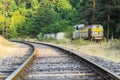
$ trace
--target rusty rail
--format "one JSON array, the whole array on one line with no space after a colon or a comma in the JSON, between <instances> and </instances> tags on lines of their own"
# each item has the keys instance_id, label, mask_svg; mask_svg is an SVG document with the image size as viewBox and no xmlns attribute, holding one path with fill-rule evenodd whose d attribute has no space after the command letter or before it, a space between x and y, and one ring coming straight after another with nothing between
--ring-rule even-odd
<instances>
[{"instance_id":1,"label":"rusty rail","mask_svg":"<svg viewBox=\"0 0 120 80\"><path fill-rule=\"evenodd\" d=\"M79 52L75 52L70 50L66 48L61 47L51 44L39 42L30 42L32 43L41 44L54 47L67 52L71 54L76 55L78 57L83 59L86 63L87 65L88 63L90 67L97 73L103 77L104 77L105 80L109 80L107 79L114 80L120 80L120 76L119 76L113 72L112 72L109 70L105 68L100 65L95 63L96 62L93 62L86 58L82 56L77 54Z\"/></svg>"},{"instance_id":2,"label":"rusty rail","mask_svg":"<svg viewBox=\"0 0 120 80\"><path fill-rule=\"evenodd\" d=\"M32 55L21 65L10 75L4 80L16 80L19 75L25 68L32 60L33 59L36 52L36 50L34 46L33 45L26 42L18 41L12 41L15 42L23 43L29 45L33 48Z\"/></svg>"}]
</instances>

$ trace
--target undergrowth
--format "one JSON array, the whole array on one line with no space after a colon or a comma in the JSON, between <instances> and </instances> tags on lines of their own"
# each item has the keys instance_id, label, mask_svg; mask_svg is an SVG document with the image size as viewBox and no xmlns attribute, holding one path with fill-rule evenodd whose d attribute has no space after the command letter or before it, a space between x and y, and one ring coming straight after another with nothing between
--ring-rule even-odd
<instances>
[{"instance_id":1,"label":"undergrowth","mask_svg":"<svg viewBox=\"0 0 120 80\"><path fill-rule=\"evenodd\" d=\"M119 49L120 51L120 40L114 39L114 40L110 42L110 46L109 49Z\"/></svg>"},{"instance_id":2,"label":"undergrowth","mask_svg":"<svg viewBox=\"0 0 120 80\"><path fill-rule=\"evenodd\" d=\"M87 45L91 43L89 40L79 39L75 39L77 40L73 40L72 43L73 44L78 46L78 45L82 46L83 45Z\"/></svg>"}]
</instances>

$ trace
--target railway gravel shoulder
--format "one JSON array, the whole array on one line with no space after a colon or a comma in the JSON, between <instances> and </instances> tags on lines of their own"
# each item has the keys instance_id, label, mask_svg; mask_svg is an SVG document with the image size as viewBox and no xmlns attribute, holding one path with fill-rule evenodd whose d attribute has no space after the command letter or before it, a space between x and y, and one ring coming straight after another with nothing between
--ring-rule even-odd
<instances>
[{"instance_id":1,"label":"railway gravel shoulder","mask_svg":"<svg viewBox=\"0 0 120 80\"><path fill-rule=\"evenodd\" d=\"M7 58L6 58L2 60L0 60L0 80L4 80L6 78L17 69L18 69L23 62L30 56L33 50L34 49L30 46L26 44L20 43L16 43L20 45L19 48L19 49L15 54L14 56ZM10 78L6 80L12 80Z\"/></svg>"},{"instance_id":2,"label":"railway gravel shoulder","mask_svg":"<svg viewBox=\"0 0 120 80\"><path fill-rule=\"evenodd\" d=\"M66 50L68 52L73 53L80 57L81 57L90 62L98 68L98 72L101 67L101 71L104 72L99 74L103 75L103 77L107 78L105 79L114 78L116 80L120 80L120 63L116 63L109 61L105 61L107 60L96 57L92 57L85 55L83 55L76 51L69 49L68 49L61 47L58 46L57 48L59 48L63 50ZM47 45L56 47L56 46L51 44L47 44ZM45 44L47 43L43 43L41 44ZM38 41L37 43L39 43Z\"/></svg>"},{"instance_id":3,"label":"railway gravel shoulder","mask_svg":"<svg viewBox=\"0 0 120 80\"><path fill-rule=\"evenodd\" d=\"M102 77L95 72L89 67L88 66L87 64L77 57L73 55L66 52L67 51L62 51L59 49L58 49L48 46L38 44L34 44L39 51L38 52L39 54L38 55L33 62L29 65L27 69L27 74L29 75L23 76L24 78L22 79L27 80L85 80L89 79L94 80L99 80L103 79Z\"/></svg>"}]
</instances>

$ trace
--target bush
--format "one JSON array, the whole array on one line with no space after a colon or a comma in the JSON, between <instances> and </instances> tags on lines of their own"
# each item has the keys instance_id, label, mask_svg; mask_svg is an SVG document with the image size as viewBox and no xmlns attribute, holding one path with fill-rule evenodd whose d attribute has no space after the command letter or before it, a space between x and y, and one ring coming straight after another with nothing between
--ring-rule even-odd
<instances>
[{"instance_id":1,"label":"bush","mask_svg":"<svg viewBox=\"0 0 120 80\"><path fill-rule=\"evenodd\" d=\"M112 42L111 40L110 47L108 48L113 49L120 49L120 40L114 39Z\"/></svg>"},{"instance_id":2,"label":"bush","mask_svg":"<svg viewBox=\"0 0 120 80\"><path fill-rule=\"evenodd\" d=\"M69 39L63 39L61 40L57 40L53 43L60 44L65 44L70 42Z\"/></svg>"},{"instance_id":3,"label":"bush","mask_svg":"<svg viewBox=\"0 0 120 80\"><path fill-rule=\"evenodd\" d=\"M42 41L51 42L52 42L56 39L54 39L50 37L51 38L43 38Z\"/></svg>"},{"instance_id":4,"label":"bush","mask_svg":"<svg viewBox=\"0 0 120 80\"><path fill-rule=\"evenodd\" d=\"M40 32L37 36L38 41L39 40L43 40L42 32L41 34Z\"/></svg>"},{"instance_id":5,"label":"bush","mask_svg":"<svg viewBox=\"0 0 120 80\"><path fill-rule=\"evenodd\" d=\"M72 37L73 31L73 27L69 26L68 28L67 26L66 32L65 30L66 36L67 38L71 39Z\"/></svg>"},{"instance_id":6,"label":"bush","mask_svg":"<svg viewBox=\"0 0 120 80\"><path fill-rule=\"evenodd\" d=\"M80 39L76 39L75 41L74 39L72 43L76 45L87 45L91 43L89 40Z\"/></svg>"}]
</instances>

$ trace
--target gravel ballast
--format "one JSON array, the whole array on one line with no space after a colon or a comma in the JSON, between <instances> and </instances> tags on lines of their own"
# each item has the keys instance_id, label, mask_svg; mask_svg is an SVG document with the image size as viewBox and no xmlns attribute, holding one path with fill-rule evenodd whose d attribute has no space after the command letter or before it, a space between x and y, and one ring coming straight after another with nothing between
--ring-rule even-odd
<instances>
[{"instance_id":1,"label":"gravel ballast","mask_svg":"<svg viewBox=\"0 0 120 80\"><path fill-rule=\"evenodd\" d=\"M56 45L57 44L53 44L57 46L59 45L59 46L71 51L76 53L76 54L84 57L93 62L94 62L99 65L107 69L116 74L120 76L120 62L115 61L117 62L115 62L105 58L92 55L94 56L91 55L88 55L84 53L80 52L82 51L76 50L76 47L72 48L68 48L70 47L67 45L64 46L63 44L62 46L58 44ZM96 52L96 54L97 54L97 53ZM113 57L113 59L114 59L114 58Z\"/></svg>"},{"instance_id":2,"label":"gravel ballast","mask_svg":"<svg viewBox=\"0 0 120 80\"><path fill-rule=\"evenodd\" d=\"M7 73L10 73L15 70L15 69L19 67L20 64L24 61L25 61L24 55L25 56L27 56L31 54L30 51L30 46L23 44L19 43L15 43L18 44L19 48L18 46L18 50L14 53L14 55L1 59L0 60L0 75L8 75L6 74L10 75ZM9 54L8 53L8 55L9 55Z\"/></svg>"},{"instance_id":3,"label":"gravel ballast","mask_svg":"<svg viewBox=\"0 0 120 80\"><path fill-rule=\"evenodd\" d=\"M93 62L94 62L99 65L107 69L116 74L120 76L120 62L115 62L104 58L95 56L91 56L86 54L84 54L81 52L77 51L73 49L67 49L66 47L66 49L71 51L74 52L75 52L75 54L82 56Z\"/></svg>"}]
</instances>

